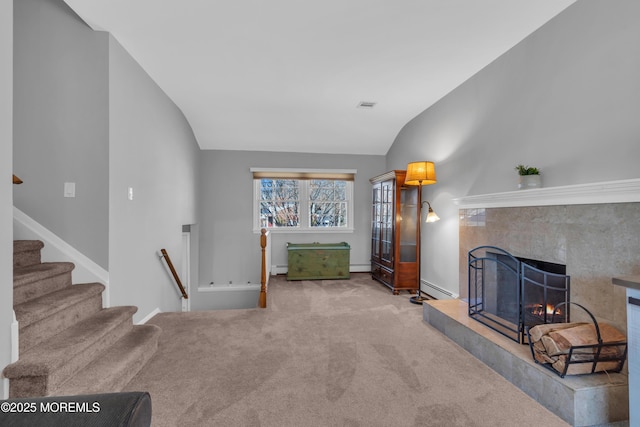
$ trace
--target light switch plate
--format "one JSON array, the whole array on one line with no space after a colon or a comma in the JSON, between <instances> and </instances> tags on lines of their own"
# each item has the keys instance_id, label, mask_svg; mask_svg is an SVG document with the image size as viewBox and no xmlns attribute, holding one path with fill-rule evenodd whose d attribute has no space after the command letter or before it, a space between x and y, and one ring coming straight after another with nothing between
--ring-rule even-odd
<instances>
[{"instance_id":1,"label":"light switch plate","mask_svg":"<svg viewBox=\"0 0 640 427\"><path fill-rule=\"evenodd\" d=\"M64 185L64 197L72 198L75 197L75 183L73 182L65 182Z\"/></svg>"}]
</instances>

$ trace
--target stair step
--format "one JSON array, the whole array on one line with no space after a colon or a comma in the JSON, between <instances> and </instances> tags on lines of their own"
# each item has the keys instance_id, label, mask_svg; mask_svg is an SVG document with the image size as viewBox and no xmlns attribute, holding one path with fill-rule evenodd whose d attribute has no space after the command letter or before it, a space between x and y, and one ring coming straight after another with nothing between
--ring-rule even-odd
<instances>
[{"instance_id":1,"label":"stair step","mask_svg":"<svg viewBox=\"0 0 640 427\"><path fill-rule=\"evenodd\" d=\"M39 264L41 261L41 250L44 246L44 242L37 240L14 240L13 249L13 268L24 267L30 265Z\"/></svg>"},{"instance_id":2,"label":"stair step","mask_svg":"<svg viewBox=\"0 0 640 427\"><path fill-rule=\"evenodd\" d=\"M46 294L71 286L71 272L75 267L73 263L67 262L54 262L52 263L43 263L14 269L14 305L21 304L31 299L34 299Z\"/></svg>"},{"instance_id":3,"label":"stair step","mask_svg":"<svg viewBox=\"0 0 640 427\"><path fill-rule=\"evenodd\" d=\"M1 376L9 379L10 397L15 398L66 394L70 395L119 391L137 374L157 350L160 328L154 325L133 325L132 316L137 311L137 307L127 306L102 309L102 294L105 288L101 283L91 283L72 285L72 272L75 266L69 262L42 263L41 253L44 243L38 240L14 240L13 257L13 306L20 330L20 357L18 361L4 368Z\"/></svg>"},{"instance_id":4,"label":"stair step","mask_svg":"<svg viewBox=\"0 0 640 427\"><path fill-rule=\"evenodd\" d=\"M54 390L121 338L133 328L132 317L138 309L132 306L124 306L104 309L69 328L33 347L20 356L18 361L7 366L3 372L5 377L10 379L10 397L28 397L49 395Z\"/></svg>"},{"instance_id":5,"label":"stair step","mask_svg":"<svg viewBox=\"0 0 640 427\"><path fill-rule=\"evenodd\" d=\"M153 355L156 351L161 330L157 325L135 325L133 329L90 364L54 391L55 395L71 395L104 393L121 391L134 377Z\"/></svg>"},{"instance_id":6,"label":"stair step","mask_svg":"<svg viewBox=\"0 0 640 427\"><path fill-rule=\"evenodd\" d=\"M102 293L105 288L103 284L95 283L73 285L58 291L53 292L15 306L14 310L20 327L20 338L19 343L20 353L22 353L53 335L58 333L80 321L101 310L102 306Z\"/></svg>"}]
</instances>

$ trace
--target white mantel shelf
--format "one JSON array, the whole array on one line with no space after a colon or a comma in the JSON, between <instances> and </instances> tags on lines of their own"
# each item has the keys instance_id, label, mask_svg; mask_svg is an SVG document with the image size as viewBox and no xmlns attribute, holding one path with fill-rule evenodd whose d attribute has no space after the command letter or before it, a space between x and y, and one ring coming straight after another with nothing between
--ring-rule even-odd
<instances>
[{"instance_id":1,"label":"white mantel shelf","mask_svg":"<svg viewBox=\"0 0 640 427\"><path fill-rule=\"evenodd\" d=\"M453 202L461 208L487 208L560 205L591 204L618 203L640 202L640 179L623 180L573 185L531 189L489 194L467 196L453 199Z\"/></svg>"},{"instance_id":2,"label":"white mantel shelf","mask_svg":"<svg viewBox=\"0 0 640 427\"><path fill-rule=\"evenodd\" d=\"M612 284L632 289L640 290L640 275L636 275L634 276L628 276L616 277L612 278Z\"/></svg>"}]
</instances>

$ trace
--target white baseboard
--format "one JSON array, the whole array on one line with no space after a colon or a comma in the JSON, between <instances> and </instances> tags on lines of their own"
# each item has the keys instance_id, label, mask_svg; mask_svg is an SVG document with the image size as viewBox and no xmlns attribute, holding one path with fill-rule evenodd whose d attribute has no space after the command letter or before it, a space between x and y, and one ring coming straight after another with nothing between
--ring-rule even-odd
<instances>
[{"instance_id":1,"label":"white baseboard","mask_svg":"<svg viewBox=\"0 0 640 427\"><path fill-rule=\"evenodd\" d=\"M349 271L355 273L362 272L370 272L371 270L371 264L369 263L367 264L350 264Z\"/></svg>"},{"instance_id":2,"label":"white baseboard","mask_svg":"<svg viewBox=\"0 0 640 427\"><path fill-rule=\"evenodd\" d=\"M287 274L288 270L288 266L286 265L275 265L273 266L272 267L271 274L274 275L276 275Z\"/></svg>"},{"instance_id":3,"label":"white baseboard","mask_svg":"<svg viewBox=\"0 0 640 427\"><path fill-rule=\"evenodd\" d=\"M11 364L17 361L19 357L19 323L16 318L15 311L13 311L13 318L11 326Z\"/></svg>"},{"instance_id":4,"label":"white baseboard","mask_svg":"<svg viewBox=\"0 0 640 427\"><path fill-rule=\"evenodd\" d=\"M450 291L446 289L440 287L434 284L421 279L421 291L437 299L457 299L459 296L459 294Z\"/></svg>"},{"instance_id":5,"label":"white baseboard","mask_svg":"<svg viewBox=\"0 0 640 427\"><path fill-rule=\"evenodd\" d=\"M150 313L137 323L139 325L145 324L147 322L157 314L161 313L162 311L158 308L157 308L150 312Z\"/></svg>"},{"instance_id":6,"label":"white baseboard","mask_svg":"<svg viewBox=\"0 0 640 427\"><path fill-rule=\"evenodd\" d=\"M12 310L13 314L13 319L10 328L10 337L11 353L10 360L12 364L17 361L19 357L19 323L16 318L15 311ZM0 395L3 400L9 399L9 394L10 380L2 376L2 372L0 370L0 378L2 378L2 381L0 385Z\"/></svg>"},{"instance_id":7,"label":"white baseboard","mask_svg":"<svg viewBox=\"0 0 640 427\"><path fill-rule=\"evenodd\" d=\"M349 271L354 273L359 272L371 272L371 264L350 264ZM288 265L274 265L272 267L271 274L276 275L288 274Z\"/></svg>"},{"instance_id":8,"label":"white baseboard","mask_svg":"<svg viewBox=\"0 0 640 427\"><path fill-rule=\"evenodd\" d=\"M109 272L90 259L59 237L14 206L13 211L14 240L41 240L45 245L41 252L43 260L49 260L73 262L75 266L72 275L74 283L83 283L98 282L104 285L105 289L102 295L103 299L103 305L105 308L110 307L109 280Z\"/></svg>"}]
</instances>

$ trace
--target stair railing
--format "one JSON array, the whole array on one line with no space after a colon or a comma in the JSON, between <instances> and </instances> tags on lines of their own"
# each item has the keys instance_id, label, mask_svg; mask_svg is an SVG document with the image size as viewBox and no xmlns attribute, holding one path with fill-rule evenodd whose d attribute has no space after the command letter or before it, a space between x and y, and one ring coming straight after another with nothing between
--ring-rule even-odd
<instances>
[{"instance_id":1,"label":"stair railing","mask_svg":"<svg viewBox=\"0 0 640 427\"><path fill-rule=\"evenodd\" d=\"M164 247L161 251L161 258L164 258L180 291L182 298L188 299L188 295L178 275L168 254Z\"/></svg>"},{"instance_id":2,"label":"stair railing","mask_svg":"<svg viewBox=\"0 0 640 427\"><path fill-rule=\"evenodd\" d=\"M271 271L271 248L270 239L268 239L269 232L265 228L261 229L260 243L262 255L261 256L261 288L259 298L259 308L267 308L267 295L268 283Z\"/></svg>"}]
</instances>

